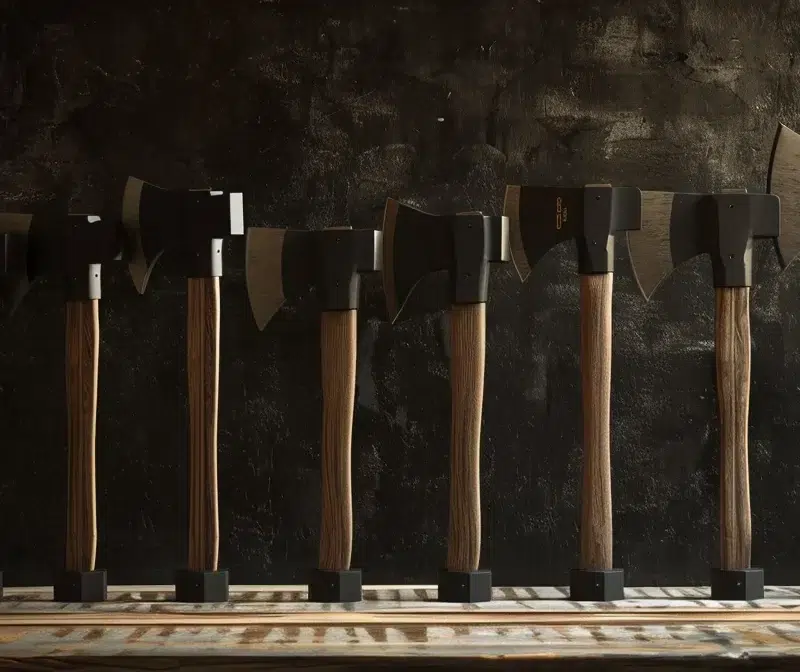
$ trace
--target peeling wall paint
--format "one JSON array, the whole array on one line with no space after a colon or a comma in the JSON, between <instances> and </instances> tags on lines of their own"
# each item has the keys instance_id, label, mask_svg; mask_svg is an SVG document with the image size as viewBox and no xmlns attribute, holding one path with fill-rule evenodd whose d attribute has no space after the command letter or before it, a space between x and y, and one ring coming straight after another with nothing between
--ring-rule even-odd
<instances>
[{"instance_id":1,"label":"peeling wall paint","mask_svg":"<svg viewBox=\"0 0 800 672\"><path fill-rule=\"evenodd\" d=\"M68 200L74 210L101 211L129 173L162 185L242 188L249 224L317 228L332 225L377 226L388 194L422 208L500 211L506 182L581 183L608 181L655 189L763 188L772 135L778 120L800 127L797 50L800 39L800 2L688 0L576 2L567 0L385 3L288 1L213 3L11 1L0 4L0 197L8 209ZM717 435L713 356L713 297L708 260L697 259L673 273L648 305L637 296L623 245L617 251L612 428L616 562L627 569L630 584L704 583L717 554ZM545 257L524 286L507 267L493 272L490 291L483 461L484 561L495 570L495 584L562 584L575 562L580 444L578 297L574 248L564 245ZM319 330L313 297L284 308L262 334L255 329L246 301L241 247L231 246L223 282L220 449L221 561L236 582L299 582L316 558L319 500ZM107 269L102 304L98 460L99 532L98 566L109 568L111 582L168 583L185 556L185 427L184 282L154 274L147 295L137 296L121 269ZM405 321L387 324L379 280L366 279L359 323L359 363L353 463L356 530L353 560L369 582L432 582L444 557L447 510L449 400L446 314L421 314L443 297L441 279L426 280ZM0 563L11 583L48 583L62 558L64 475L63 308L56 283L42 283L0 334ZM751 477L755 564L766 568L769 583L797 583L800 460L795 449L800 420L799 269L779 275L772 248L756 245L751 414Z\"/></svg>"}]
</instances>

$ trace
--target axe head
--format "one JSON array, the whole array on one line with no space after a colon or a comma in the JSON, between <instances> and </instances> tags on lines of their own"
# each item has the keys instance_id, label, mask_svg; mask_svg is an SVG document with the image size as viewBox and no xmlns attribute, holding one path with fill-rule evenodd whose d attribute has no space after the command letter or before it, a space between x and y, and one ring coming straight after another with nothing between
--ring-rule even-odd
<instances>
[{"instance_id":1,"label":"axe head","mask_svg":"<svg viewBox=\"0 0 800 672\"><path fill-rule=\"evenodd\" d=\"M783 124L779 124L774 141L769 167L767 182L767 191L779 197L783 214L780 235L775 241L780 264L785 268L795 259L800 251L800 136Z\"/></svg>"},{"instance_id":2,"label":"axe head","mask_svg":"<svg viewBox=\"0 0 800 672\"><path fill-rule=\"evenodd\" d=\"M34 216L30 214L1 213L0 218L0 242L2 246L0 262L0 298L2 305L0 312L4 316L8 317L17 309L35 278L29 260L29 235Z\"/></svg>"},{"instance_id":3,"label":"axe head","mask_svg":"<svg viewBox=\"0 0 800 672\"><path fill-rule=\"evenodd\" d=\"M535 264L554 246L566 240L575 239L578 250L578 269L581 274L613 272L614 256L613 236L616 232L640 229L641 193L636 187L612 187L608 185L589 185L585 187L549 187L508 185L506 192L503 212L509 219L512 259L522 281L526 280Z\"/></svg>"},{"instance_id":4,"label":"axe head","mask_svg":"<svg viewBox=\"0 0 800 672\"><path fill-rule=\"evenodd\" d=\"M249 300L258 328L262 331L286 300L298 297L316 288L323 311L357 309L358 303L361 273L379 271L381 267L381 232L370 229L354 229L347 227L334 227L318 231L301 231L273 228L261 228L249 227L246 240L246 277Z\"/></svg>"},{"instance_id":5,"label":"axe head","mask_svg":"<svg viewBox=\"0 0 800 672\"><path fill-rule=\"evenodd\" d=\"M129 269L134 284L139 292L143 293L154 265L165 252L169 253L179 271L189 277L214 277L222 274L221 242L224 237L244 234L242 194L211 190L166 190L131 176L127 182L123 198L122 219L128 239Z\"/></svg>"},{"instance_id":6,"label":"axe head","mask_svg":"<svg viewBox=\"0 0 800 672\"><path fill-rule=\"evenodd\" d=\"M488 263L509 261L508 217L492 217L476 212L448 215L434 215L400 203L391 198L386 201L383 225L383 250L382 257L383 283L390 320L394 322L417 284L428 274L443 270L449 270L452 302L458 304L486 302L488 289Z\"/></svg>"},{"instance_id":7,"label":"axe head","mask_svg":"<svg viewBox=\"0 0 800 672\"><path fill-rule=\"evenodd\" d=\"M716 194L658 192L642 192L642 231L629 235L628 241L630 257L635 277L644 298L649 299L659 285L676 266L700 254L710 254L715 287L739 287L752 285L752 239L757 238L777 238L780 230L780 200L771 194L749 194L744 190L732 190Z\"/></svg>"}]
</instances>

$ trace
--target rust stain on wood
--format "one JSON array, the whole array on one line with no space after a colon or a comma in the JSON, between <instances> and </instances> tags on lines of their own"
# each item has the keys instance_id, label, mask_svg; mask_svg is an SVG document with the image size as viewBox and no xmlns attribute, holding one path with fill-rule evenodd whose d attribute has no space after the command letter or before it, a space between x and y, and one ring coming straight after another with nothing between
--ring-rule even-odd
<instances>
[{"instance_id":1,"label":"rust stain on wood","mask_svg":"<svg viewBox=\"0 0 800 672\"><path fill-rule=\"evenodd\" d=\"M103 637L104 633L104 628L93 628L83 637L84 641L94 641L99 639Z\"/></svg>"},{"instance_id":2,"label":"rust stain on wood","mask_svg":"<svg viewBox=\"0 0 800 672\"><path fill-rule=\"evenodd\" d=\"M288 627L283 630L283 637L278 643L285 644L291 644L296 643L300 635L300 627Z\"/></svg>"},{"instance_id":3,"label":"rust stain on wood","mask_svg":"<svg viewBox=\"0 0 800 672\"><path fill-rule=\"evenodd\" d=\"M272 631L274 628L267 626L252 626L245 629L239 639L240 644L249 644L262 643Z\"/></svg>"},{"instance_id":4,"label":"rust stain on wood","mask_svg":"<svg viewBox=\"0 0 800 672\"><path fill-rule=\"evenodd\" d=\"M146 627L138 627L126 638L126 642L132 643L137 641L145 635L150 629Z\"/></svg>"},{"instance_id":5,"label":"rust stain on wood","mask_svg":"<svg viewBox=\"0 0 800 672\"><path fill-rule=\"evenodd\" d=\"M376 642L385 643L388 641L386 629L385 627L375 626L365 626L365 630L369 636Z\"/></svg>"}]
</instances>

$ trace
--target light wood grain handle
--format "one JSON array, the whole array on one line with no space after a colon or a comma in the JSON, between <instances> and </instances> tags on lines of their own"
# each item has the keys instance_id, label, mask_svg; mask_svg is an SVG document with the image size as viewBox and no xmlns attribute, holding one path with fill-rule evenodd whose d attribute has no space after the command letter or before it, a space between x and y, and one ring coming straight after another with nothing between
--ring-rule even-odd
<instances>
[{"instance_id":1,"label":"light wood grain handle","mask_svg":"<svg viewBox=\"0 0 800 672\"><path fill-rule=\"evenodd\" d=\"M220 308L219 278L188 278L187 360L189 413L189 546L188 569L193 570L216 571L218 562L219 532L217 474L217 432L218 410Z\"/></svg>"},{"instance_id":2,"label":"light wood grain handle","mask_svg":"<svg viewBox=\"0 0 800 672\"><path fill-rule=\"evenodd\" d=\"M345 570L350 568L353 531L351 480L351 446L355 391L357 323L357 310L352 310L322 312L321 320L321 364L323 399L322 466L322 514L319 563L321 569L332 570Z\"/></svg>"},{"instance_id":3,"label":"light wood grain handle","mask_svg":"<svg viewBox=\"0 0 800 672\"><path fill-rule=\"evenodd\" d=\"M66 559L65 568L70 571L92 571L95 567L97 539L95 454L99 351L99 321L98 300L68 301L66 305L66 375L68 439L68 465Z\"/></svg>"},{"instance_id":4,"label":"light wood grain handle","mask_svg":"<svg viewBox=\"0 0 800 672\"><path fill-rule=\"evenodd\" d=\"M612 344L612 305L613 273L581 275L580 296L582 407L584 436L583 445L583 474L581 504L580 549L580 569L613 569L613 541L610 448L610 411Z\"/></svg>"},{"instance_id":5,"label":"light wood grain handle","mask_svg":"<svg viewBox=\"0 0 800 672\"><path fill-rule=\"evenodd\" d=\"M480 558L481 538L480 483L479 477L480 447L485 361L485 303L452 306L451 314L451 393L452 397L451 438L450 510L447 559L447 570L464 572L477 570Z\"/></svg>"},{"instance_id":6,"label":"light wood grain handle","mask_svg":"<svg viewBox=\"0 0 800 672\"><path fill-rule=\"evenodd\" d=\"M720 478L720 519L721 569L745 569L751 566L751 518L749 489L748 436L751 354L748 287L716 288L716 323L715 336L717 391L720 420Z\"/></svg>"}]
</instances>

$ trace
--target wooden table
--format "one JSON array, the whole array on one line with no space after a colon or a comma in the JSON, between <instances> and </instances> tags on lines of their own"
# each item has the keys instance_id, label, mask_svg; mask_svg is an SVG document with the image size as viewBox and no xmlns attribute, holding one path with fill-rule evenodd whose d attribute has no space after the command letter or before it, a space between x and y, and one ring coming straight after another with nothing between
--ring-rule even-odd
<instances>
[{"instance_id":1,"label":"wooden table","mask_svg":"<svg viewBox=\"0 0 800 672\"><path fill-rule=\"evenodd\" d=\"M309 604L303 587L234 586L230 603L205 605L173 603L171 586L125 586L109 588L109 602L95 605L53 603L51 589L8 589L0 607L0 670L146 670L403 669L512 669L561 670L608 669L609 657L615 657L613 669L800 669L800 587L769 587L765 599L752 603L723 603L710 600L708 588L626 589L626 600L609 604L568 602L563 588L494 588L494 602L475 605L437 604L435 587L365 587L365 602L349 605Z\"/></svg>"}]
</instances>

